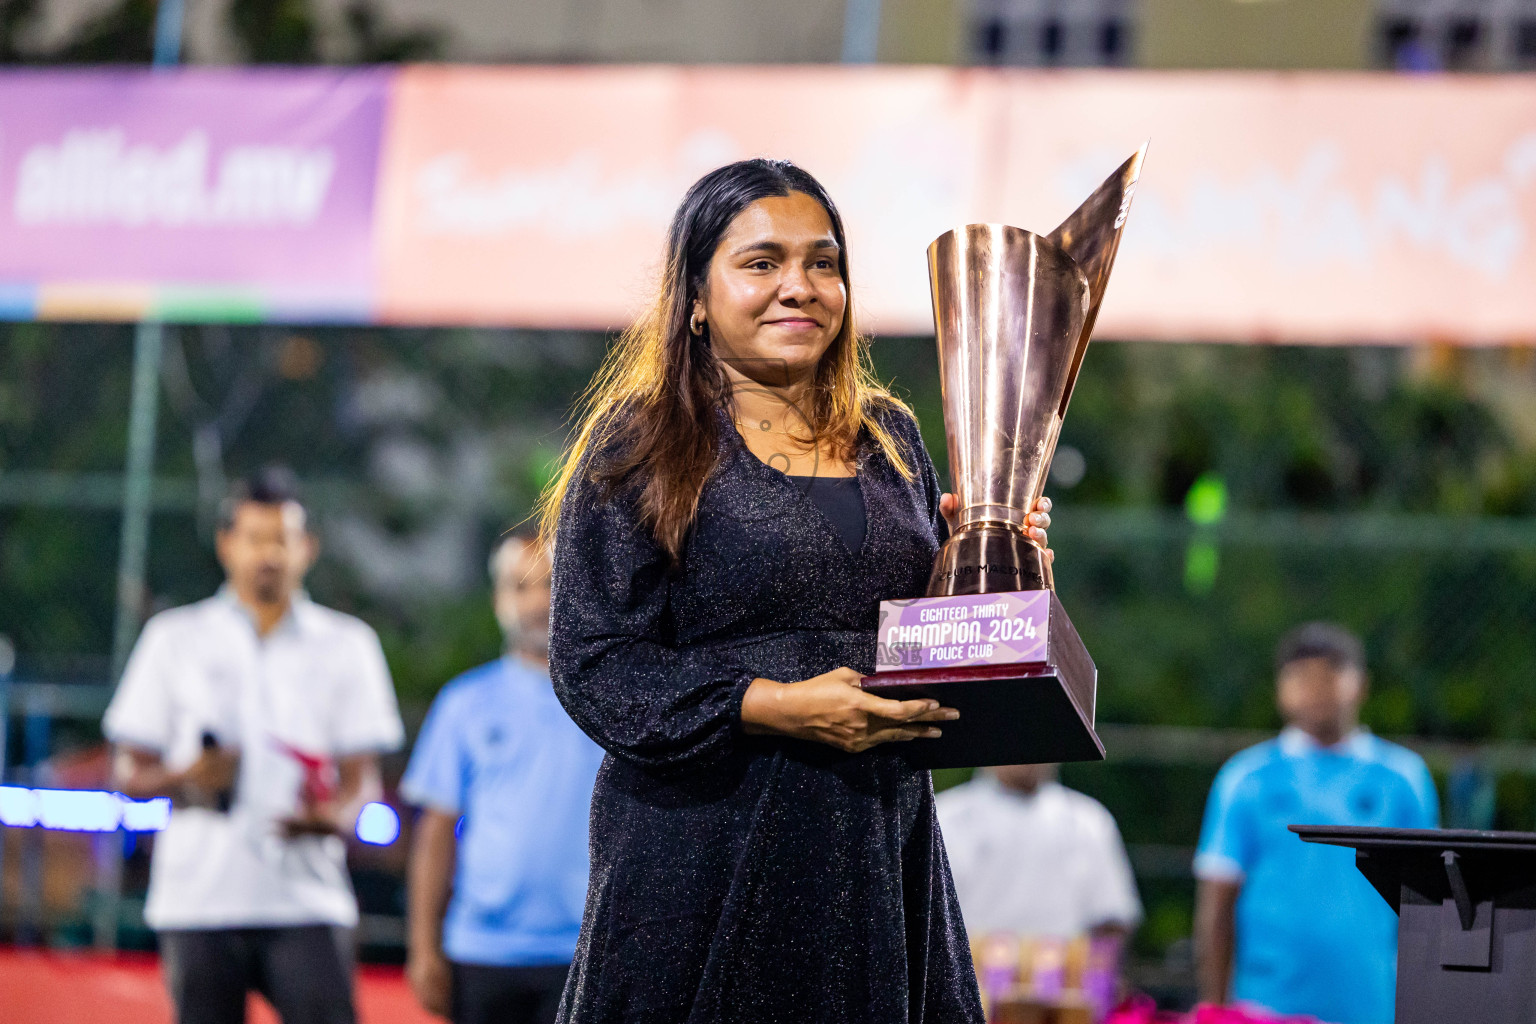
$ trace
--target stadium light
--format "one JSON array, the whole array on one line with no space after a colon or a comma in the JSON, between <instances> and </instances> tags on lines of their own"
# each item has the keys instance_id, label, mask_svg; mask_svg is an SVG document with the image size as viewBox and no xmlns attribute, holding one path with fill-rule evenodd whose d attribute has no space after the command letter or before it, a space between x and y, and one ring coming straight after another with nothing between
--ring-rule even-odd
<instances>
[{"instance_id":1,"label":"stadium light","mask_svg":"<svg viewBox=\"0 0 1536 1024\"><path fill-rule=\"evenodd\" d=\"M139 832L148 832L161 831L168 825L171 812L171 803L169 799L161 797L145 801L135 801L126 799L122 800L122 826L126 831Z\"/></svg>"},{"instance_id":2,"label":"stadium light","mask_svg":"<svg viewBox=\"0 0 1536 1024\"><path fill-rule=\"evenodd\" d=\"M19 787L0 786L0 824L15 827L29 827L36 824L39 816L37 794L32 790Z\"/></svg>"},{"instance_id":3,"label":"stadium light","mask_svg":"<svg viewBox=\"0 0 1536 1024\"><path fill-rule=\"evenodd\" d=\"M162 797L139 801L108 791L36 789L14 786L0 786L0 825L15 827L40 827L51 830L81 832L111 832L120 829L130 832L159 832L167 827L172 811L170 800ZM370 801L360 812L355 828L357 838L362 842L378 846L390 846L401 834L399 815L387 804Z\"/></svg>"},{"instance_id":4,"label":"stadium light","mask_svg":"<svg viewBox=\"0 0 1536 1024\"><path fill-rule=\"evenodd\" d=\"M111 832L119 828L133 832L151 832L163 830L169 819L171 808L170 801L164 798L136 801L116 793L92 790L69 790L35 789L13 786L0 786L0 824L13 827L40 827L52 830L86 832Z\"/></svg>"},{"instance_id":5,"label":"stadium light","mask_svg":"<svg viewBox=\"0 0 1536 1024\"><path fill-rule=\"evenodd\" d=\"M400 834L400 820L394 809L380 802L370 802L364 806L358 817L355 829L356 836L361 841L370 845L387 846L393 843Z\"/></svg>"},{"instance_id":6,"label":"stadium light","mask_svg":"<svg viewBox=\"0 0 1536 1024\"><path fill-rule=\"evenodd\" d=\"M95 791L38 790L38 822L45 828L64 831L103 832L116 831L122 820L121 799L110 793Z\"/></svg>"}]
</instances>

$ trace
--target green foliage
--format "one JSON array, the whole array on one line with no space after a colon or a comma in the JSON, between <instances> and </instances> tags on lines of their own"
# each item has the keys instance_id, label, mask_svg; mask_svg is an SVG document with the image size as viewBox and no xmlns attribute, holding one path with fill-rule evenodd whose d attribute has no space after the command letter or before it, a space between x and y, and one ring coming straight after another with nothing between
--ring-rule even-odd
<instances>
[{"instance_id":1,"label":"green foliage","mask_svg":"<svg viewBox=\"0 0 1536 1024\"><path fill-rule=\"evenodd\" d=\"M346 27L351 38L352 61L362 64L425 61L439 57L444 49L443 35L439 30L422 28L397 29L386 25L374 6L361 0L353 0L346 8L344 15Z\"/></svg>"},{"instance_id":2,"label":"green foliage","mask_svg":"<svg viewBox=\"0 0 1536 1024\"><path fill-rule=\"evenodd\" d=\"M0 64L18 63L25 58L19 47L19 40L34 24L41 11L41 0L0 0Z\"/></svg>"},{"instance_id":3,"label":"green foliage","mask_svg":"<svg viewBox=\"0 0 1536 1024\"><path fill-rule=\"evenodd\" d=\"M1363 632L1374 663L1368 717L1381 731L1519 739L1536 729L1536 555L1528 550L1446 550L1436 544L1352 543L1333 537L1231 532L1247 515L1315 513L1342 516L1411 512L1493 517L1526 513L1536 502L1536 453L1504 413L1533 382L1504 352L1471 356L1457 375L1426 373L1412 351L1094 344L1061 439L1084 453L1087 473L1070 491L1054 487L1058 586L1102 670L1102 714L1114 721L1273 727L1268 655L1276 636L1300 618L1334 617ZM195 599L215 586L210 503L222 484L193 458L193 435L214 426L223 477L280 460L317 485L311 496L329 553L311 580L318 597L380 617L393 633L402 693L428 696L451 670L495 654L494 630L449 628L483 597L483 549L528 514L562 447L570 404L593 370L606 340L594 335L487 331L190 327L170 329L157 463L161 477L204 481L201 505L166 507L156 518L151 570L157 606ZM29 324L4 327L0 342L0 472L117 473L122 465L132 334L126 326ZM112 510L28 509L0 506L0 630L14 634L29 664L80 664L107 654L118 522ZM386 549L419 543L447 518L459 524L458 573L437 586L380 583L368 559L348 549L335 528L363 524ZM925 339L883 339L874 346L879 369L915 407L941 473L946 463L933 345ZM1207 590L1186 587L1190 543L1199 539L1217 559ZM1206 522L1198 539L1184 514L1196 504Z\"/></svg>"},{"instance_id":4,"label":"green foliage","mask_svg":"<svg viewBox=\"0 0 1536 1024\"><path fill-rule=\"evenodd\" d=\"M100 12L85 22L73 37L50 55L51 59L69 63L148 63L153 55L154 27L158 5L157 0L123 0L118 5Z\"/></svg>"},{"instance_id":5,"label":"green foliage","mask_svg":"<svg viewBox=\"0 0 1536 1024\"><path fill-rule=\"evenodd\" d=\"M363 64L429 60L441 55L444 36L439 29L416 26L401 28L388 23L373 0L350 0L343 10L333 38L327 46L311 0L232 0L225 13L228 31L248 63L312 64L328 59ZM47 49L26 45L38 27L44 9L40 0L0 0L0 64L32 63L145 64L151 60L158 0L119 0L81 22L71 36ZM186 56L194 62L200 56L194 52Z\"/></svg>"},{"instance_id":6,"label":"green foliage","mask_svg":"<svg viewBox=\"0 0 1536 1024\"><path fill-rule=\"evenodd\" d=\"M291 64L310 63L318 60L317 31L313 14L306 0L232 0L227 13L229 25L243 46L247 60L253 63L280 63Z\"/></svg>"},{"instance_id":7,"label":"green foliage","mask_svg":"<svg viewBox=\"0 0 1536 1024\"><path fill-rule=\"evenodd\" d=\"M1536 620L1536 547L1469 548L1451 535L1403 542L1384 529L1341 534L1351 517L1409 513L1467 516L1466 526L1529 509L1536 500L1536 440L1517 416L1536 384L1523 353L1486 352L1465 356L1448 372L1409 350L1096 344L1086 360L1061 438L1086 456L1086 474L1071 491L1054 487L1058 589L1101 668L1101 714L1111 721L1274 727L1269 661L1272 644L1287 627L1308 618L1334 618L1362 632L1376 677L1366 716L1382 731L1514 739L1536 735L1536 632L1522 625ZM882 371L902 384L916 407L935 411L938 401L932 350L926 342L887 340L874 349ZM1307 537L1262 524L1267 514L1296 525L1312 514L1332 516ZM921 420L936 461L943 442L941 416L930 410ZM1229 530L1241 516L1259 528Z\"/></svg>"},{"instance_id":8,"label":"green foliage","mask_svg":"<svg viewBox=\"0 0 1536 1024\"><path fill-rule=\"evenodd\" d=\"M1053 484L1057 588L1099 667L1101 721L1275 729L1270 651L1282 631L1304 618L1336 618L1362 633L1374 676L1364 717L1380 732L1520 741L1536 732L1536 545L1498 540L1490 530L1536 511L1536 441L1525 417L1536 378L1519 353L1476 352L1447 370L1415 352L1094 343L1061 437L1084 456L1087 471L1073 488ZM305 479L325 553L308 583L316 599L362 616L379 630L402 700L418 709L449 678L499 652L483 561L496 536L528 515L565 442L570 406L595 369L607 339L584 333L219 326L169 328L156 467L162 480L199 482L196 488L161 487L149 551L154 608L203 598L221 579L211 551L212 506L224 478L281 460ZM119 521L110 501L56 493L45 507L25 503L24 483L40 474L118 474L124 453L133 332L122 326L25 324L0 327L0 631L16 639L24 676L103 678L110 645ZM1062 780L1101 799L1118 818L1127 841L1164 864L1140 880L1149 918L1136 943L1142 955L1159 955L1188 932L1192 883L1176 876L1195 837L1214 765L1157 766L1112 763L1064 766ZM929 339L883 339L874 346L879 370L915 408L941 475L947 465L934 351ZM1514 775L1497 780L1497 825L1527 829L1536 819L1536 783ZM1444 533L1400 537L1404 514L1440 516ZM1204 546L1204 574L1190 587L1191 552ZM969 777L960 771L935 774L940 788Z\"/></svg>"}]
</instances>

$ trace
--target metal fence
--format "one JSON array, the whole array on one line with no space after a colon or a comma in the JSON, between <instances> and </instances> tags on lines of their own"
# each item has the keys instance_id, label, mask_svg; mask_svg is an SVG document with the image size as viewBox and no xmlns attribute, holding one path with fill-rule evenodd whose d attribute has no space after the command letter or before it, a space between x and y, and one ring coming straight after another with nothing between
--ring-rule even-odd
<instances>
[{"instance_id":1,"label":"metal fence","mask_svg":"<svg viewBox=\"0 0 1536 1024\"><path fill-rule=\"evenodd\" d=\"M1081 485L1054 484L1058 592L1100 669L1100 713L1109 760L1063 768L1064 782L1098 797L1120 820L1149 915L1136 941L1136 980L1174 995L1190 990L1191 856L1210 779L1227 755L1276 731L1271 650L1282 630L1306 619L1338 619L1365 638L1373 681L1365 721L1423 752L1437 775L1447 824L1526 829L1536 823L1536 556L1536 429L1530 424L1536 362L1529 351L1479 354L1114 345L1096 343L1062 438L1090 467ZM210 515L226 475L279 459L299 468L328 554L311 580L316 597L361 615L381 632L410 719L448 677L494 655L498 641L481 568L488 543L526 512L563 440L565 415L603 351L603 337L583 333L169 328L148 550L149 609L204 597L219 581L209 550ZM36 765L97 743L118 597L110 567L117 561L131 359L126 327L34 325L10 327L0 359L0 629L16 637L27 679L4 698L4 780L29 784ZM46 844L37 829L8 829L0 932L43 941L135 940L135 886L142 887L142 846L123 863L124 899L109 912L113 857ZM911 395L943 471L931 342L896 340L876 347L883 370ZM359 887L380 952L399 942L399 849L396 859L369 862ZM95 857L75 907L44 914L42 856ZM1235 497L1205 475L1216 466L1228 475Z\"/></svg>"},{"instance_id":2,"label":"metal fence","mask_svg":"<svg viewBox=\"0 0 1536 1024\"><path fill-rule=\"evenodd\" d=\"M1529 745L1536 705L1536 521L1362 514L1230 516L1215 524L1193 524L1187 516L1079 508L1061 505L1054 531L1059 592L1099 664L1101 733L1110 755L1104 764L1066 765L1063 781L1102 800L1121 824L1149 913L1137 945L1138 979L1175 994L1192 983L1188 948L1193 892L1190 863L1209 782L1225 758L1276 729L1270 656L1276 621L1335 618L1361 631L1370 650L1373 686L1366 710L1368 724L1424 754L1436 774L1447 823L1465 827L1536 828L1536 746ZM5 701L8 781L31 781L30 770L62 749L98 741L96 724L111 690L99 685L13 684ZM22 886L22 901L0 915L15 934L40 936L46 929L34 887ZM397 943L404 930L387 911L370 921L380 944ZM77 916L96 914L99 936L113 895L99 890ZM174 508L193 500L189 483L173 482L156 493ZM135 932L136 893L129 892L117 927ZM316 493L341 501L348 487L321 482ZM57 493L89 497L92 489L56 482ZM940 787L960 782L965 772L946 772L935 778ZM408 703L408 717L418 722L425 705ZM395 884L374 875L372 890ZM99 878L110 884L114 873L104 865ZM1204 560L1192 575L1191 558Z\"/></svg>"}]
</instances>

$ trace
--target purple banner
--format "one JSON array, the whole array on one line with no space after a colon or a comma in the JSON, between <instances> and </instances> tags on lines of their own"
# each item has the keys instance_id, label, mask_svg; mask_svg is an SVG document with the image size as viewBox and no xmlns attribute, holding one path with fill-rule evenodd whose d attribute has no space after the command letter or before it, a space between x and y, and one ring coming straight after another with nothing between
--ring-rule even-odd
<instances>
[{"instance_id":1,"label":"purple banner","mask_svg":"<svg viewBox=\"0 0 1536 1024\"><path fill-rule=\"evenodd\" d=\"M881 602L876 672L908 669L1040 662L1046 659L1050 600L1050 591L1027 591Z\"/></svg>"},{"instance_id":2,"label":"purple banner","mask_svg":"<svg viewBox=\"0 0 1536 1024\"><path fill-rule=\"evenodd\" d=\"M33 289L34 315L67 317L72 303L85 312L118 304L126 315L174 314L177 303L217 315L213 305L241 307L250 318L363 318L371 311L374 276L371 233L378 155L389 79L387 71L31 71L0 74L0 285L15 313L19 297Z\"/></svg>"}]
</instances>

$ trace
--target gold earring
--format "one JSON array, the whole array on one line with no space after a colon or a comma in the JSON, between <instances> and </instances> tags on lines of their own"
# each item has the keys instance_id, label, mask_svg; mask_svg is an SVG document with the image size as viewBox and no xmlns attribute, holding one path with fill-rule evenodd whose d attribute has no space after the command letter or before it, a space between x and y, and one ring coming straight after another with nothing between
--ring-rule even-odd
<instances>
[{"instance_id":1,"label":"gold earring","mask_svg":"<svg viewBox=\"0 0 1536 1024\"><path fill-rule=\"evenodd\" d=\"M689 324L691 333L697 336L702 335L705 322L701 314L696 312L690 317Z\"/></svg>"}]
</instances>

